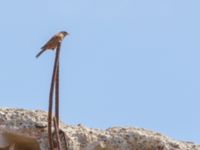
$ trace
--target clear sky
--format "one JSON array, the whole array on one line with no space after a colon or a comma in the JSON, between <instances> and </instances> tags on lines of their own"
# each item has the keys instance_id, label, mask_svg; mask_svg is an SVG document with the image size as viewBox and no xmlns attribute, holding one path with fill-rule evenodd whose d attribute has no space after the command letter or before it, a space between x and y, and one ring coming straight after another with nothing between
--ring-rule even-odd
<instances>
[{"instance_id":1,"label":"clear sky","mask_svg":"<svg viewBox=\"0 0 200 150\"><path fill-rule=\"evenodd\" d=\"M200 0L194 0L75 0L71 1L67 0L8 0L0 2L0 38L1 44L0 67L0 107L13 107L31 109L38 109L47 110L49 89L54 58L54 52L49 51L44 54L38 59L34 57L39 51L41 46L53 35L59 31L64 30L69 32L70 36L65 39L62 44L60 65L61 65L60 75L61 81L60 93L61 107L61 119L68 124L76 124L80 123L89 127L102 128L103 129L114 126L129 126L140 127L160 132L171 137L181 140L192 141L200 143L200 43Z\"/></svg>"}]
</instances>

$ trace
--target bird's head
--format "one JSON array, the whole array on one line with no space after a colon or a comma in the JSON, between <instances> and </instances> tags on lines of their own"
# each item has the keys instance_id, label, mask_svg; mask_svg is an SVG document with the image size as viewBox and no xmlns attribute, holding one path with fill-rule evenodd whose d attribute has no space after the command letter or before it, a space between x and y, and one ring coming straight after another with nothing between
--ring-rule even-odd
<instances>
[{"instance_id":1,"label":"bird's head","mask_svg":"<svg viewBox=\"0 0 200 150\"><path fill-rule=\"evenodd\" d=\"M64 37L68 35L69 35L69 33L65 31L62 31L59 33L63 34Z\"/></svg>"}]
</instances>

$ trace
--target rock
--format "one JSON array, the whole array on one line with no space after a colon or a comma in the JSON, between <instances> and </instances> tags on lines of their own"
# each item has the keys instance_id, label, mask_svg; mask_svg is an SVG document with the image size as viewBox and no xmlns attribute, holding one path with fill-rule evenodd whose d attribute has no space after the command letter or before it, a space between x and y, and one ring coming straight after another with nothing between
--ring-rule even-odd
<instances>
[{"instance_id":1,"label":"rock","mask_svg":"<svg viewBox=\"0 0 200 150\"><path fill-rule=\"evenodd\" d=\"M185 142L174 140L170 138L155 132L146 130L141 128L137 128L129 127L130 128L115 127L104 130L88 128L80 124L76 126L66 125L60 122L60 134L63 150L196 150L200 150L200 145L196 145L191 142ZM47 125L47 113L43 111L38 110L32 111L33 110L15 109L11 109L5 108L0 110L0 150L48 150ZM66 144L68 148L66 149Z\"/></svg>"}]
</instances>

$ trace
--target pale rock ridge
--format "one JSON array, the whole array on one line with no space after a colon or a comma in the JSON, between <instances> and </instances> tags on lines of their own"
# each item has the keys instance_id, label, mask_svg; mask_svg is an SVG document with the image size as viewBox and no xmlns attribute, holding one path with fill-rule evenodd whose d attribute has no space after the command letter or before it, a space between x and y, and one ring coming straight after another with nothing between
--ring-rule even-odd
<instances>
[{"instance_id":1,"label":"pale rock ridge","mask_svg":"<svg viewBox=\"0 0 200 150\"><path fill-rule=\"evenodd\" d=\"M162 135L158 133L150 131L140 128L127 128L115 127L104 130L88 128L81 125L80 124L76 126L66 125L61 122L60 125L61 128L67 136L67 141L69 145L68 150L200 150L200 145L196 145L191 142L187 142L177 141L170 138ZM5 108L0 110L0 150L40 150L48 150L47 143L47 113L43 111L38 110L32 111L33 110L15 109ZM64 136L61 134L62 144L64 144Z\"/></svg>"}]
</instances>

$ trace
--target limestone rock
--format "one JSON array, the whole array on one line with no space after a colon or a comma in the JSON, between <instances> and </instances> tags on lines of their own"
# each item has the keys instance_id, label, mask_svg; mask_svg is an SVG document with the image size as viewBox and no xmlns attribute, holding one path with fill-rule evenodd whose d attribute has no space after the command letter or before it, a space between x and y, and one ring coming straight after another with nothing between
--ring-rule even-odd
<instances>
[{"instance_id":1,"label":"limestone rock","mask_svg":"<svg viewBox=\"0 0 200 150\"><path fill-rule=\"evenodd\" d=\"M62 131L60 134L63 150L200 150L200 145L196 145L191 142L187 142L177 141L170 138L162 135L158 133L150 131L140 128L135 128L131 127L129 128L115 127L104 130L88 128L80 124L75 126L66 125L60 122L60 127ZM38 110L32 111L33 110L15 109L11 109L5 108L0 110L0 150L48 150L47 127L47 113L43 111ZM63 148L67 143L69 148Z\"/></svg>"}]
</instances>

